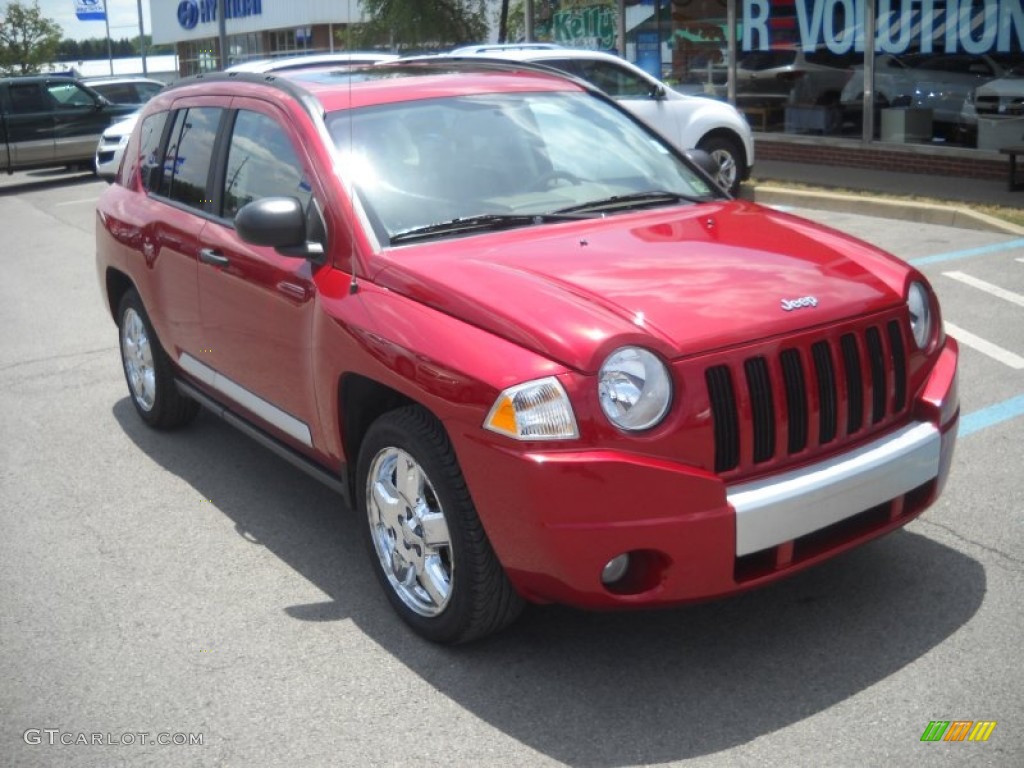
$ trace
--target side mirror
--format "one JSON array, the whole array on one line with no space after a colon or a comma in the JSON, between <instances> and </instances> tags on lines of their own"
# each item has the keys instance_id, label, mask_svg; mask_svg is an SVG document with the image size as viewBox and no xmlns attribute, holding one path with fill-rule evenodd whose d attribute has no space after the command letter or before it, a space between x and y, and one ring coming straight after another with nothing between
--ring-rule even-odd
<instances>
[{"instance_id":1,"label":"side mirror","mask_svg":"<svg viewBox=\"0 0 1024 768\"><path fill-rule=\"evenodd\" d=\"M242 240L253 245L273 247L284 255L306 258L317 263L322 262L323 250L320 244L307 241L307 226L306 215L299 201L292 197L267 197L248 203L238 211L234 219L235 228Z\"/></svg>"},{"instance_id":2,"label":"side mirror","mask_svg":"<svg viewBox=\"0 0 1024 768\"><path fill-rule=\"evenodd\" d=\"M666 90L664 86L659 84L651 88L650 95L650 99L658 101L666 99Z\"/></svg>"},{"instance_id":3,"label":"side mirror","mask_svg":"<svg viewBox=\"0 0 1024 768\"><path fill-rule=\"evenodd\" d=\"M705 150L695 148L684 151L684 153L688 160L702 171L717 185L716 180L720 172L720 163Z\"/></svg>"}]
</instances>

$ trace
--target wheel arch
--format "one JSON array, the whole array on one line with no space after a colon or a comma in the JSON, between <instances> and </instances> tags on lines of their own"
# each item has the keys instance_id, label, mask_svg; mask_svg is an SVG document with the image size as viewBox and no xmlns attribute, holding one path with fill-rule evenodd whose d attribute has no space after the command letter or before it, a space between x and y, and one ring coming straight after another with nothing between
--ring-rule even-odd
<instances>
[{"instance_id":1,"label":"wheel arch","mask_svg":"<svg viewBox=\"0 0 1024 768\"><path fill-rule=\"evenodd\" d=\"M385 413L410 405L418 405L436 419L436 415L420 402L376 380L357 373L346 373L339 379L337 387L338 419L338 429L346 461L345 480L349 505L354 506L357 460L360 448L371 425Z\"/></svg>"},{"instance_id":2,"label":"wheel arch","mask_svg":"<svg viewBox=\"0 0 1024 768\"><path fill-rule=\"evenodd\" d=\"M136 288L133 282L124 272L112 267L108 267L104 276L104 284L109 312L116 323L120 321L117 315L121 300L128 291Z\"/></svg>"}]
</instances>

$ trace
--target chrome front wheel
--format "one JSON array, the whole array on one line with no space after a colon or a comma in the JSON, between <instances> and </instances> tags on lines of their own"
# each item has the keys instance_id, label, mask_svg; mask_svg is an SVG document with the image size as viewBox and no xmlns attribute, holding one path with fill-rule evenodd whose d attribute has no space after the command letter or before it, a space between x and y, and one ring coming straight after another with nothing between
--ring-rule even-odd
<instances>
[{"instance_id":1,"label":"chrome front wheel","mask_svg":"<svg viewBox=\"0 0 1024 768\"><path fill-rule=\"evenodd\" d=\"M451 597L455 567L447 521L436 492L427 474L408 452L389 446L374 456L370 469L366 494L368 519L373 545L381 567L391 587L402 602L420 616L433 617L445 610Z\"/></svg>"},{"instance_id":2,"label":"chrome front wheel","mask_svg":"<svg viewBox=\"0 0 1024 768\"><path fill-rule=\"evenodd\" d=\"M524 602L513 589L483 529L446 430L430 412L412 404L383 414L372 423L360 445L355 484L358 507L365 516L367 542L374 569L391 605L402 619L421 636L438 643L462 643L493 633L518 617Z\"/></svg>"},{"instance_id":3,"label":"chrome front wheel","mask_svg":"<svg viewBox=\"0 0 1024 768\"><path fill-rule=\"evenodd\" d=\"M738 194L746 168L743 151L737 141L722 135L714 135L703 140L698 144L698 148L704 150L717 162L719 169L715 179L717 184L734 196Z\"/></svg>"}]
</instances>

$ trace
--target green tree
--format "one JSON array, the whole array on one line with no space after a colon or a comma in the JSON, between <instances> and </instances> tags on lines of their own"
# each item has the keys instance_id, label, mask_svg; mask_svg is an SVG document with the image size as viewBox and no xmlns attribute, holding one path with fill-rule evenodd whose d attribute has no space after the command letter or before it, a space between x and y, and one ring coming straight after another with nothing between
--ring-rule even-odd
<instances>
[{"instance_id":1,"label":"green tree","mask_svg":"<svg viewBox=\"0 0 1024 768\"><path fill-rule=\"evenodd\" d=\"M0 72L20 74L29 74L39 72L42 66L54 60L61 40L62 30L59 24L43 15L36 0L29 6L18 0L14 0L7 5L3 16L0 20Z\"/></svg>"},{"instance_id":2,"label":"green tree","mask_svg":"<svg viewBox=\"0 0 1024 768\"><path fill-rule=\"evenodd\" d=\"M75 62L96 59L107 59L107 43L106 38L91 38L87 40L77 40L66 38L60 41L54 60L62 62ZM112 42L111 49L114 58L131 58L140 56L140 38L136 36L130 39L124 38ZM146 39L146 56L153 56L174 52L173 46L166 45L156 46L152 45L147 34Z\"/></svg>"},{"instance_id":3,"label":"green tree","mask_svg":"<svg viewBox=\"0 0 1024 768\"><path fill-rule=\"evenodd\" d=\"M525 19L525 5L523 0L515 0L510 5L505 23L506 23L506 40L503 42L516 42L525 40L525 32L526 28Z\"/></svg>"},{"instance_id":4,"label":"green tree","mask_svg":"<svg viewBox=\"0 0 1024 768\"><path fill-rule=\"evenodd\" d=\"M454 45L484 41L487 37L489 28L484 0L434 0L427 2L420 0L363 0L362 4L368 19L357 32L357 41L359 45L384 46L394 49L443 49Z\"/></svg>"},{"instance_id":5,"label":"green tree","mask_svg":"<svg viewBox=\"0 0 1024 768\"><path fill-rule=\"evenodd\" d=\"M79 52L80 46L77 40L69 38L65 38L60 41L56 54L56 60L61 62L76 61L80 59Z\"/></svg>"},{"instance_id":6,"label":"green tree","mask_svg":"<svg viewBox=\"0 0 1024 768\"><path fill-rule=\"evenodd\" d=\"M175 49L173 44L165 44L157 45L153 44L151 35L145 35L144 37L146 56L152 56L168 54L173 54ZM132 45L136 56L141 52L140 37L136 35L132 40Z\"/></svg>"}]
</instances>

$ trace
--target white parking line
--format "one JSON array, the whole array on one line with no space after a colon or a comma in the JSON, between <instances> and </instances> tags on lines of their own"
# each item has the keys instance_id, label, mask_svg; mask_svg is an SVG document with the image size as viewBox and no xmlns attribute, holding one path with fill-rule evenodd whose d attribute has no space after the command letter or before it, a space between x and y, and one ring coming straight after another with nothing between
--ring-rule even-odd
<instances>
[{"instance_id":1,"label":"white parking line","mask_svg":"<svg viewBox=\"0 0 1024 768\"><path fill-rule=\"evenodd\" d=\"M943 272L943 275L976 288L997 297L1018 305L1024 308L1024 296L958 271Z\"/></svg>"},{"instance_id":2,"label":"white parking line","mask_svg":"<svg viewBox=\"0 0 1024 768\"><path fill-rule=\"evenodd\" d=\"M945 329L962 344L982 353L1016 370L1024 370L1024 358L975 335L949 322L945 322Z\"/></svg>"},{"instance_id":3,"label":"white parking line","mask_svg":"<svg viewBox=\"0 0 1024 768\"><path fill-rule=\"evenodd\" d=\"M95 203L98 197L94 196L93 197L81 199L66 201L59 202L54 204L54 207L61 207L73 205L77 205L87 203Z\"/></svg>"},{"instance_id":4,"label":"white parking line","mask_svg":"<svg viewBox=\"0 0 1024 768\"><path fill-rule=\"evenodd\" d=\"M1021 263L1024 264L1024 257L1019 257L1015 259L1016 261Z\"/></svg>"}]
</instances>

